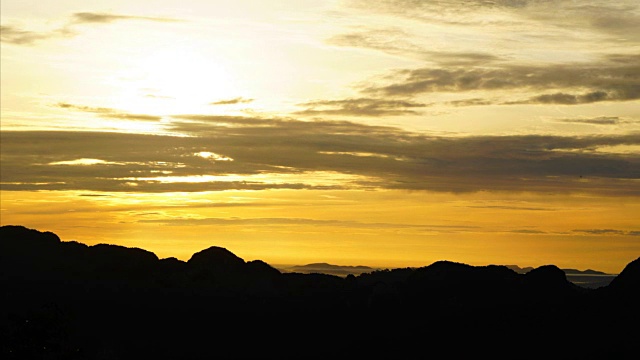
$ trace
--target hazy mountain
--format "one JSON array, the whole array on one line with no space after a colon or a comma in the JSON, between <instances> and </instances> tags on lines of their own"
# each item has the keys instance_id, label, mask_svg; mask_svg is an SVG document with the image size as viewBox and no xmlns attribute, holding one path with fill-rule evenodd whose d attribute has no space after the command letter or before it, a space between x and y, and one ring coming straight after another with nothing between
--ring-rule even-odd
<instances>
[{"instance_id":1,"label":"hazy mountain","mask_svg":"<svg viewBox=\"0 0 640 360\"><path fill-rule=\"evenodd\" d=\"M336 265L325 263L312 263L304 265L275 266L280 272L294 272L306 274L317 273L326 274L344 277L350 274L355 275L360 275L383 269L364 266L348 266ZM608 285L616 275L588 269L583 271L575 269L561 269L566 275L569 281L577 285L588 288L596 288ZM517 265L504 265L508 268L519 274L526 274L535 268L527 267L522 268Z\"/></svg>"},{"instance_id":2,"label":"hazy mountain","mask_svg":"<svg viewBox=\"0 0 640 360\"><path fill-rule=\"evenodd\" d=\"M629 264L609 285L594 289L578 286L568 280L566 272L553 265L541 266L522 273L503 265L475 266L442 260L420 268L372 269L348 266L344 270L364 272L340 276L322 273L283 272L259 260L246 262L225 248L212 246L195 254L186 262L174 258L160 259L154 254L142 249L103 244L91 246L61 240L54 234L16 226L2 226L0 230L0 286L3 290L3 305L0 309L0 353L3 359L140 359L269 358L404 358L421 354L428 357L553 358L631 358L635 353L638 334L640 279L640 257ZM588 346L578 346L570 340L577 336L590 338ZM339 270L327 263L301 268Z\"/></svg>"},{"instance_id":3,"label":"hazy mountain","mask_svg":"<svg viewBox=\"0 0 640 360\"><path fill-rule=\"evenodd\" d=\"M310 273L320 273L341 276L346 276L350 274L355 275L371 272L377 270L381 270L378 268L374 268L366 266L350 266L334 265L326 263L313 263L304 265L282 266L277 268L283 272L293 272L309 274Z\"/></svg>"}]
</instances>

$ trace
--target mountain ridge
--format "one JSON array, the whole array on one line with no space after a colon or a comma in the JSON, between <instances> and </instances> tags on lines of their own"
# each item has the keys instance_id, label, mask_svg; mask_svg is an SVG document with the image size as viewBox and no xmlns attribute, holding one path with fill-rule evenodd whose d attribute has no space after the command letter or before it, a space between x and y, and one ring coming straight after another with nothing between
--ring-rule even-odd
<instances>
[{"instance_id":1,"label":"mountain ridge","mask_svg":"<svg viewBox=\"0 0 640 360\"><path fill-rule=\"evenodd\" d=\"M565 272L554 265L545 265L521 274L504 265L473 266L449 261L438 261L420 268L383 269L345 277L316 273L284 273L260 260L246 261L224 248L212 246L195 254L186 262L173 258L160 259L147 250L104 244L94 246L62 241L54 234L16 226L2 226L0 230L0 285L5 291L6 306L2 308L1 348L4 358L47 358L83 359L114 358L237 358L278 356L282 358L298 358L303 348L308 358L324 358L343 354L372 357L409 356L420 350L424 340L429 338L429 350L435 353L452 351L450 334L467 345L453 348L458 356L490 355L494 358L512 358L513 352L525 347L531 349L524 357L538 358L551 351L563 358L622 358L633 353L638 332L634 324L639 319L640 258L633 261L608 285L595 289L580 287L568 281ZM600 342L594 342L588 350L567 345L566 334L599 334ZM503 344L499 349L490 345L497 337ZM514 328L527 329L524 337L513 332ZM251 343L250 347L237 346L239 339ZM372 348L361 345L372 342L379 346Z\"/></svg>"}]
</instances>

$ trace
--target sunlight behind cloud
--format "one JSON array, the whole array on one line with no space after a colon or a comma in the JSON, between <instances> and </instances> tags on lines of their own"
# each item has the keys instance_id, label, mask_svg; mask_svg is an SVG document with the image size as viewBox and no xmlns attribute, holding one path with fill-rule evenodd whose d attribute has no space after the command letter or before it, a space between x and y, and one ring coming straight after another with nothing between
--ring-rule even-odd
<instances>
[{"instance_id":1,"label":"sunlight behind cloud","mask_svg":"<svg viewBox=\"0 0 640 360\"><path fill-rule=\"evenodd\" d=\"M197 153L193 155L198 156L206 159L210 159L214 161L233 161L235 160L231 158L226 156L211 152L206 151L202 151Z\"/></svg>"},{"instance_id":2,"label":"sunlight behind cloud","mask_svg":"<svg viewBox=\"0 0 640 360\"><path fill-rule=\"evenodd\" d=\"M373 180L373 178L366 176L346 174L328 171L308 171L310 172L290 173L265 173L249 175L230 174L224 175L210 175L176 176L144 177L129 177L115 179L120 180L143 182L178 183L203 183L226 182L260 183L263 184L302 184L311 186L342 187L346 184Z\"/></svg>"},{"instance_id":3,"label":"sunlight behind cloud","mask_svg":"<svg viewBox=\"0 0 640 360\"><path fill-rule=\"evenodd\" d=\"M66 161L62 161L52 162L48 164L50 165L86 165L107 164L124 164L122 163L105 161L100 159L80 158L82 159L78 159Z\"/></svg>"}]
</instances>

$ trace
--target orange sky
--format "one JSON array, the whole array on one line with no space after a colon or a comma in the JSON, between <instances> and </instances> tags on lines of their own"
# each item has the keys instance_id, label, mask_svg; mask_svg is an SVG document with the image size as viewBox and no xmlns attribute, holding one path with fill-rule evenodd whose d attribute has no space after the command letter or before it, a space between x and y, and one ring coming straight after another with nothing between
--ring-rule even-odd
<instances>
[{"instance_id":1,"label":"orange sky","mask_svg":"<svg viewBox=\"0 0 640 360\"><path fill-rule=\"evenodd\" d=\"M460 1L256 1L91 1L52 2L5 0L1 5L1 124L0 223L30 227L89 244L104 242L144 248L164 257L186 258L210 245L222 246L246 260L260 259L273 264L304 264L313 262L389 267L422 266L441 259L474 264L556 265L563 268L590 269L616 273L640 255L638 217L640 206L640 5L633 1Z\"/></svg>"}]
</instances>

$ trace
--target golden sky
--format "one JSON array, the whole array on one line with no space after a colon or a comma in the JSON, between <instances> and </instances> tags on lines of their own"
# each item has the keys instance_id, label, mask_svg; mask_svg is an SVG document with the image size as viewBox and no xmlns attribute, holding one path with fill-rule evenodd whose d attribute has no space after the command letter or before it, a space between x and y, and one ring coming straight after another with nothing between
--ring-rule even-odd
<instances>
[{"instance_id":1,"label":"golden sky","mask_svg":"<svg viewBox=\"0 0 640 360\"><path fill-rule=\"evenodd\" d=\"M305 264L314 262L381 267L425 266L442 259L476 265L496 264L589 269L618 273L640 254L640 5L637 1L571 0L380 0L247 0L225 1L68 0L50 1L2 0L1 6L1 225L22 225L88 244L107 243L143 248L163 257L184 259L209 246L222 246L247 261L259 259L271 264Z\"/></svg>"}]
</instances>

